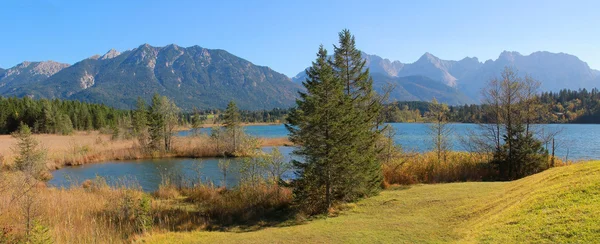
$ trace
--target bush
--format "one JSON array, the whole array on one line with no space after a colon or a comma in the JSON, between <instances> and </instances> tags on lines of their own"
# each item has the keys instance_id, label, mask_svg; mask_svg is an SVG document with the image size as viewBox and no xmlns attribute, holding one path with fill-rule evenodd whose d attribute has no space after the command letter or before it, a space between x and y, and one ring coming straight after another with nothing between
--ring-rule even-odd
<instances>
[{"instance_id":1,"label":"bush","mask_svg":"<svg viewBox=\"0 0 600 244\"><path fill-rule=\"evenodd\" d=\"M151 203L151 198L147 195L138 191L127 189L123 189L118 201L114 207L108 207L108 214L113 222L120 226L124 234L128 235L144 233L149 230L152 226Z\"/></svg>"}]
</instances>

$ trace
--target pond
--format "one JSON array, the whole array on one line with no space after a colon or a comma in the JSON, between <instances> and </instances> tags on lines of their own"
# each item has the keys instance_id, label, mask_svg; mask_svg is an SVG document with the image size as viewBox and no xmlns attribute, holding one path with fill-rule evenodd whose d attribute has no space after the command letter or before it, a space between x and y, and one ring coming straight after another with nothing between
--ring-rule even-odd
<instances>
[{"instance_id":1,"label":"pond","mask_svg":"<svg viewBox=\"0 0 600 244\"><path fill-rule=\"evenodd\" d=\"M218 166L219 160L230 160L230 166L226 181L227 186L233 186L238 184L239 180L239 169L243 158L232 158L228 159L220 158L204 158L200 159L182 158L165 158L163 159L127 160L119 161L112 161L94 164L88 164L80 166L66 167L53 172L53 178L48 183L53 186L67 188L74 185L80 185L83 181L96 178L98 176L104 178L110 186L115 186L124 184L130 186L137 184L143 190L148 192L156 190L161 182L163 176L177 176L192 181L200 180L204 183L212 182L216 185L222 185L223 181L223 176ZM278 147L281 153L285 156L285 160L289 161L293 147ZM292 173L287 173L283 178L290 178ZM268 147L263 149L266 152L270 152L272 148Z\"/></svg>"}]
</instances>

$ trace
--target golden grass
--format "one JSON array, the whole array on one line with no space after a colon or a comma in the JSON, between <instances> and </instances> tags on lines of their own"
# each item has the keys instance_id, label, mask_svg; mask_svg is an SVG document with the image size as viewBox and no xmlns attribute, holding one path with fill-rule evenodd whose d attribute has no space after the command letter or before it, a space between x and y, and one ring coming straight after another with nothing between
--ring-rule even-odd
<instances>
[{"instance_id":1,"label":"golden grass","mask_svg":"<svg viewBox=\"0 0 600 244\"><path fill-rule=\"evenodd\" d=\"M497 173L488 161L492 158L488 155L476 153L450 151L447 154L446 160L437 161L437 153L431 152L403 154L383 165L384 185L400 184L405 185L423 183L443 183L491 180L495 179ZM574 161L565 162L557 157L555 160L555 166L563 166L575 163ZM549 165L551 160L548 160Z\"/></svg>"},{"instance_id":2,"label":"golden grass","mask_svg":"<svg viewBox=\"0 0 600 244\"><path fill-rule=\"evenodd\" d=\"M279 138L260 138L259 141L262 147L270 146L293 146L294 144L286 137L283 137Z\"/></svg>"}]
</instances>

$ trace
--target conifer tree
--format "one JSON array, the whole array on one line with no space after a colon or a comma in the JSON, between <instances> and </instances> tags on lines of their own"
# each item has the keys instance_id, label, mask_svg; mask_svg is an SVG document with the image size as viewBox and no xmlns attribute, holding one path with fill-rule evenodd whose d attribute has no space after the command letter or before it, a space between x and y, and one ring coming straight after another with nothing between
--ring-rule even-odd
<instances>
[{"instance_id":1,"label":"conifer tree","mask_svg":"<svg viewBox=\"0 0 600 244\"><path fill-rule=\"evenodd\" d=\"M345 147L340 155L346 162L344 170L347 175L344 179L344 196L347 200L352 201L360 197L373 195L378 193L382 180L381 165L377 158L378 151L377 142L381 134L379 116L383 107L381 100L386 96L380 97L373 90L373 81L369 74L369 70L365 67L366 61L362 59L361 51L356 48L354 36L346 29L339 33L339 46L334 46L335 54L332 63L336 77L344 84L344 98L343 107L345 111L344 122L346 133L339 143Z\"/></svg>"},{"instance_id":2,"label":"conifer tree","mask_svg":"<svg viewBox=\"0 0 600 244\"><path fill-rule=\"evenodd\" d=\"M169 151L171 148L171 140L174 130L178 123L178 117L179 109L171 100L164 96L161 96L157 93L155 93L152 99L152 103L149 111L148 122L149 126L150 144L151 147L156 150L160 150Z\"/></svg>"},{"instance_id":3,"label":"conifer tree","mask_svg":"<svg viewBox=\"0 0 600 244\"><path fill-rule=\"evenodd\" d=\"M287 127L290 132L290 140L300 146L294 153L304 157L304 162L293 162L298 178L294 182L294 191L297 200L311 213L325 212L336 201L354 201L361 197L375 195L379 190L382 182L381 165L377 158L380 149L377 143L381 133L379 119L382 106L380 97L374 93L371 78L359 51L355 46L354 38L347 29L339 33L339 46L335 46L334 60L328 59L326 50L321 46L317 55L317 59L307 73L307 79L303 84L306 88L306 92L301 92L297 104L297 108L289 114Z\"/></svg>"},{"instance_id":4,"label":"conifer tree","mask_svg":"<svg viewBox=\"0 0 600 244\"><path fill-rule=\"evenodd\" d=\"M148 144L149 137L148 130L148 113L145 102L141 97L138 97L135 110L133 112L133 132L135 136L136 136L141 147L145 148Z\"/></svg>"},{"instance_id":5,"label":"conifer tree","mask_svg":"<svg viewBox=\"0 0 600 244\"><path fill-rule=\"evenodd\" d=\"M238 152L238 146L240 142L240 130L241 116L238 108L234 101L230 101L225 111L224 118L224 126L227 133L231 136L232 144L232 152Z\"/></svg>"},{"instance_id":6,"label":"conifer tree","mask_svg":"<svg viewBox=\"0 0 600 244\"><path fill-rule=\"evenodd\" d=\"M149 145L152 149L157 150L161 149L162 142L164 139L164 127L166 126L166 122L161 109L162 97L156 92L152 98L150 109L148 113L149 137L150 141L149 140Z\"/></svg>"},{"instance_id":7,"label":"conifer tree","mask_svg":"<svg viewBox=\"0 0 600 244\"><path fill-rule=\"evenodd\" d=\"M303 82L306 92L299 92L301 98L296 101L298 107L290 112L286 126L290 133L290 140L299 146L294 153L303 157L305 162L293 161L297 177L293 184L296 200L309 214L322 213L331 207L336 197L344 195L339 190L343 189L340 185L342 176L348 172L342 172L343 158L338 156L342 153L340 149L340 138L344 133L343 114L344 86L336 76L332 66L328 61L327 52L321 45L316 60L307 71L307 80Z\"/></svg>"}]
</instances>

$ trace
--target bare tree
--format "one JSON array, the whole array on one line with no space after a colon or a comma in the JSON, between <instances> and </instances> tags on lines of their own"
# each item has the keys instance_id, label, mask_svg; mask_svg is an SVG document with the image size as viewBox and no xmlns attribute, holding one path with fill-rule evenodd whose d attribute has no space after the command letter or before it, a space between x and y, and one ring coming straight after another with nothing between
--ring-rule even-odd
<instances>
[{"instance_id":1,"label":"bare tree","mask_svg":"<svg viewBox=\"0 0 600 244\"><path fill-rule=\"evenodd\" d=\"M449 137L451 136L452 130L448 123L448 115L449 109L446 104L441 104L434 98L429 107L428 117L431 119L431 123L429 126L429 131L431 135L433 143L433 148L436 154L437 158L437 164L440 164L442 162L446 163L448 151L450 150L450 144Z\"/></svg>"},{"instance_id":2,"label":"bare tree","mask_svg":"<svg viewBox=\"0 0 600 244\"><path fill-rule=\"evenodd\" d=\"M218 162L218 166L221 173L223 177L222 180L222 186L225 188L227 188L227 176L230 166L230 160L219 160Z\"/></svg>"},{"instance_id":3,"label":"bare tree","mask_svg":"<svg viewBox=\"0 0 600 244\"><path fill-rule=\"evenodd\" d=\"M483 92L487 123L481 125L482 139L477 143L483 143L483 148L494 153L494 158L503 177L509 179L520 178L529 172L539 170L539 165L535 165L540 158L538 154L543 154L540 141L533 138L534 134L531 125L537 121L541 108L537 94L540 84L529 76L522 79L511 67L506 67L502 73L500 79L492 79ZM524 146L532 150L522 150Z\"/></svg>"}]
</instances>

